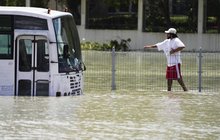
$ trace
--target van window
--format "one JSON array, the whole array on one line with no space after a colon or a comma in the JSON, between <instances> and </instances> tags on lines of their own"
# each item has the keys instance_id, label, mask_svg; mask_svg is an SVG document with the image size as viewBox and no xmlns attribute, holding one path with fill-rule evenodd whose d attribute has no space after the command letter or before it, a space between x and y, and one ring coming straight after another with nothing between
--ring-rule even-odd
<instances>
[{"instance_id":1,"label":"van window","mask_svg":"<svg viewBox=\"0 0 220 140\"><path fill-rule=\"evenodd\" d=\"M8 32L12 31L12 26L13 28L12 23L12 16L4 15L0 15L0 22L1 20L0 25L0 32L7 32L10 31Z\"/></svg>"},{"instance_id":2,"label":"van window","mask_svg":"<svg viewBox=\"0 0 220 140\"><path fill-rule=\"evenodd\" d=\"M80 62L81 60L81 51L79 38L78 33L74 20L72 16L64 16L62 17L61 17L53 19L53 23L56 35L57 44L58 48L57 47L58 51L59 60L58 58L59 64L59 71L60 73L74 71L72 70L74 69L69 67L74 65L74 59L77 58ZM64 54L67 50L68 56L67 58ZM68 49L65 51L63 50Z\"/></svg>"},{"instance_id":3,"label":"van window","mask_svg":"<svg viewBox=\"0 0 220 140\"><path fill-rule=\"evenodd\" d=\"M0 59L12 59L12 47L11 40L12 38L10 34L0 34Z\"/></svg>"},{"instance_id":4,"label":"van window","mask_svg":"<svg viewBox=\"0 0 220 140\"><path fill-rule=\"evenodd\" d=\"M47 21L46 19L37 18L33 17L23 16L16 16L15 15L14 20L15 24L14 22L15 29L23 29L38 30L48 30Z\"/></svg>"}]
</instances>

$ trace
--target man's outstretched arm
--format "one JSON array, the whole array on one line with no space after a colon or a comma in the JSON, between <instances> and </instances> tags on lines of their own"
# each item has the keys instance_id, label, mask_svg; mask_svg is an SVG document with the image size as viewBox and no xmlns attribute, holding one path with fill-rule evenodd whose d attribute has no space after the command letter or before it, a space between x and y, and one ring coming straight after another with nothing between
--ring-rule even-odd
<instances>
[{"instance_id":1,"label":"man's outstretched arm","mask_svg":"<svg viewBox=\"0 0 220 140\"><path fill-rule=\"evenodd\" d=\"M156 48L158 46L154 45L148 45L144 46L144 48Z\"/></svg>"}]
</instances>

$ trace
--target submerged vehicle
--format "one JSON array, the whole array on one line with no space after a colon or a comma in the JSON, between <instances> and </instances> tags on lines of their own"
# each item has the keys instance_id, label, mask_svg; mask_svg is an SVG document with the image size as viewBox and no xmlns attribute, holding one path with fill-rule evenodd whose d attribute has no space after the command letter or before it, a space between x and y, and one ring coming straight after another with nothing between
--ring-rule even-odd
<instances>
[{"instance_id":1,"label":"submerged vehicle","mask_svg":"<svg viewBox=\"0 0 220 140\"><path fill-rule=\"evenodd\" d=\"M79 36L73 17L70 13L41 8L25 7L10 7L0 6L0 81L0 96L56 96L79 95L83 93L83 71L86 69L82 59Z\"/></svg>"}]
</instances>

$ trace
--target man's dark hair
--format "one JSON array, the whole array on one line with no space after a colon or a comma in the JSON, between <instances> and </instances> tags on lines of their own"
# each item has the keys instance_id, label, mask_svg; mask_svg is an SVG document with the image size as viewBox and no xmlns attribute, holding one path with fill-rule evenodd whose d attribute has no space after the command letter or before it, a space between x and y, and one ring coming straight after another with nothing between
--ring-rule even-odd
<instances>
[{"instance_id":1,"label":"man's dark hair","mask_svg":"<svg viewBox=\"0 0 220 140\"><path fill-rule=\"evenodd\" d=\"M177 34L173 34L171 33L172 38L174 38L178 37Z\"/></svg>"}]
</instances>

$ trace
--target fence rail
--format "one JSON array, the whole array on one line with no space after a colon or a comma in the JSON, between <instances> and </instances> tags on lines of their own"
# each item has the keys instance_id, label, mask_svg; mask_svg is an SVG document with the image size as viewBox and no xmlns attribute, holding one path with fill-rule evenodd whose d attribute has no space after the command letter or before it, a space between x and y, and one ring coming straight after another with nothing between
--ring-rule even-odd
<instances>
[{"instance_id":1,"label":"fence rail","mask_svg":"<svg viewBox=\"0 0 220 140\"><path fill-rule=\"evenodd\" d=\"M135 90L144 90L161 91L166 90L167 85L166 84L165 74L166 68L166 58L162 52L116 52L113 55L112 52L100 51L83 51L83 58L87 66L87 70L85 73L85 90L88 91L95 90L109 91L113 89L120 90L134 91ZM205 53L201 52L183 52L181 57L183 62L181 69L184 81L188 89L191 90L209 92L218 92L220 89L219 85L220 81L220 57L219 53ZM173 91L182 91L181 87L179 86L177 82L173 82Z\"/></svg>"}]
</instances>

